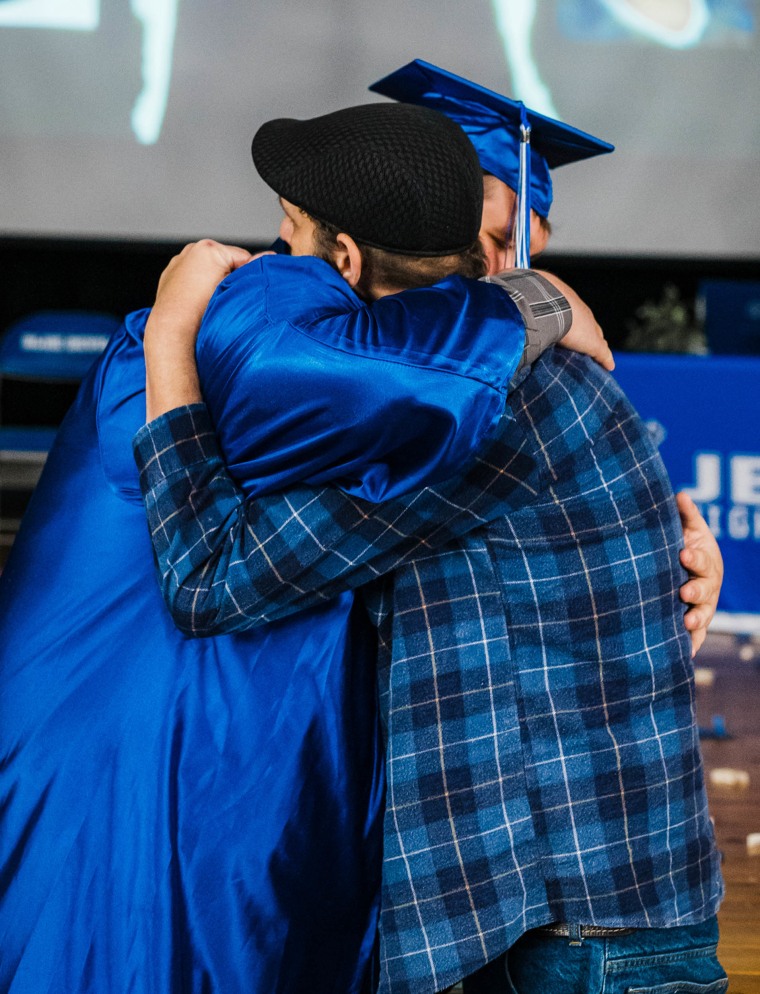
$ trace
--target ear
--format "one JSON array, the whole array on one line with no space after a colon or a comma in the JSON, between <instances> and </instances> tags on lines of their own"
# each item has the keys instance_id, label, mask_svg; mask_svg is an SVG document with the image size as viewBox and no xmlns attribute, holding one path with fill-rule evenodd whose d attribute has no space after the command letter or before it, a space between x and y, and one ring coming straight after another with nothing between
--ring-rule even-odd
<instances>
[{"instance_id":1,"label":"ear","mask_svg":"<svg viewBox=\"0 0 760 994\"><path fill-rule=\"evenodd\" d=\"M361 277L363 260L360 248L351 236L345 233L339 233L335 239L336 247L333 251L333 264L340 274L352 288L356 287Z\"/></svg>"}]
</instances>

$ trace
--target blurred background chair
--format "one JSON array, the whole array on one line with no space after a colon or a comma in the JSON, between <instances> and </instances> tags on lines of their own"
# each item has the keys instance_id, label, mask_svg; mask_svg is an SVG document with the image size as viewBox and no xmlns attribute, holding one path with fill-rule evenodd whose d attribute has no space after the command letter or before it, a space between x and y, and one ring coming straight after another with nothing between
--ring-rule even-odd
<instances>
[{"instance_id":1,"label":"blurred background chair","mask_svg":"<svg viewBox=\"0 0 760 994\"><path fill-rule=\"evenodd\" d=\"M120 319L110 314L76 311L41 311L20 319L10 326L0 338L0 553L7 551L18 528L23 512L40 475L57 430L76 394L79 384L120 323Z\"/></svg>"}]
</instances>

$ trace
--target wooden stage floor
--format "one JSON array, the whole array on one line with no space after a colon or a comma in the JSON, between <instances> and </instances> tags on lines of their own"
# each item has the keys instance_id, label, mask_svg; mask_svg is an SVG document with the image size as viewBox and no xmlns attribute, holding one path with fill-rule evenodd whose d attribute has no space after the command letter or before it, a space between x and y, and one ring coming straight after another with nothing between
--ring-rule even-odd
<instances>
[{"instance_id":1,"label":"wooden stage floor","mask_svg":"<svg viewBox=\"0 0 760 994\"><path fill-rule=\"evenodd\" d=\"M702 747L708 778L708 794L719 847L723 854L723 871L726 884L726 896L719 915L721 934L719 957L730 978L729 994L760 994L760 854L749 855L745 839L751 833L760 833L760 647L756 647L754 660L740 661L735 638L725 635L710 635L695 661L697 667L712 669L715 678L712 686L699 686L697 690L699 726L713 728L713 716L723 717L730 739L702 739ZM726 767L746 771L750 778L749 787L716 786L709 782L709 771Z\"/></svg>"}]
</instances>

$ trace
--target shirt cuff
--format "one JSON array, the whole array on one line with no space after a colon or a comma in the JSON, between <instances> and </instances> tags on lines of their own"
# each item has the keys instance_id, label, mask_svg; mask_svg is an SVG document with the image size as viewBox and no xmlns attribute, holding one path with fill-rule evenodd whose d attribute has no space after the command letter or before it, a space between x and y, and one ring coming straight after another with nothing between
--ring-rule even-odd
<instances>
[{"instance_id":1,"label":"shirt cuff","mask_svg":"<svg viewBox=\"0 0 760 994\"><path fill-rule=\"evenodd\" d=\"M498 285L507 292L520 311L525 323L526 331L525 349L518 370L530 365L546 350L559 342L570 329L572 322L572 310L568 301L553 284L542 275L531 270L508 270L493 276L485 277L485 281Z\"/></svg>"},{"instance_id":2,"label":"shirt cuff","mask_svg":"<svg viewBox=\"0 0 760 994\"><path fill-rule=\"evenodd\" d=\"M213 424L205 404L197 403L176 408L148 423L137 432L133 440L133 452L140 476L141 490L146 493L157 485L177 474L185 474L188 468L220 457Z\"/></svg>"}]
</instances>

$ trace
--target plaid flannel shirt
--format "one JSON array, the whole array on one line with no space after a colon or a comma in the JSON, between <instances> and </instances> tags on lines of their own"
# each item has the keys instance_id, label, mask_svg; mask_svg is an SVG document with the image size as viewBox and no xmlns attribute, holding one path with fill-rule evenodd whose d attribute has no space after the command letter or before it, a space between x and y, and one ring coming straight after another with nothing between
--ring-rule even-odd
<instances>
[{"instance_id":1,"label":"plaid flannel shirt","mask_svg":"<svg viewBox=\"0 0 760 994\"><path fill-rule=\"evenodd\" d=\"M179 409L143 428L135 438L134 450L158 563L162 593L178 628L191 636L232 632L272 621L326 601L347 589L357 587L388 572L425 549L436 548L484 523L488 517L525 500L534 481L532 459L523 452L524 441L503 418L488 449L452 481L380 506L327 488L292 487L280 498L243 505L239 490L228 475L204 404ZM573 318L569 303L553 284L532 270L511 270L483 280L503 287L519 310L526 326L526 343L520 367L522 371L569 330Z\"/></svg>"},{"instance_id":2,"label":"plaid flannel shirt","mask_svg":"<svg viewBox=\"0 0 760 994\"><path fill-rule=\"evenodd\" d=\"M309 606L345 587L367 582L362 595L379 630L381 705L387 736L387 799L381 931L381 992L439 991L501 953L526 930L552 920L621 926L660 927L698 922L715 912L723 890L708 812L696 729L690 648L678 599L680 527L665 470L644 427L610 377L588 360L557 350L542 357L511 398L512 412L462 480L376 507L336 492L304 488L246 503L225 472L203 407L181 409L144 428L135 443L149 520L170 603L186 628L198 634L235 630Z\"/></svg>"}]
</instances>

